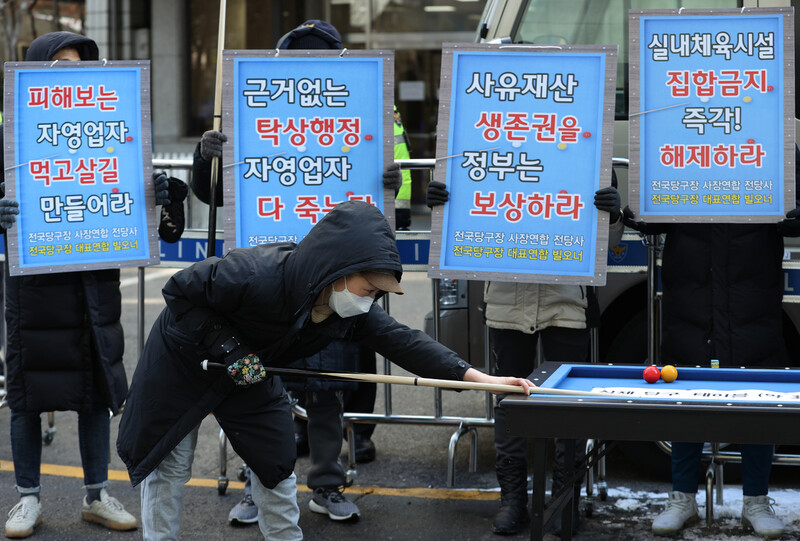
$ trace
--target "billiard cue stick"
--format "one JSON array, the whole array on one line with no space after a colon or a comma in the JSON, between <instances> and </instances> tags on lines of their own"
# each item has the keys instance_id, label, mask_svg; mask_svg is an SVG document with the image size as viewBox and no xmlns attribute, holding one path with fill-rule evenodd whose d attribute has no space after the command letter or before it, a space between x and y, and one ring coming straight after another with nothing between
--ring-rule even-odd
<instances>
[{"instance_id":1,"label":"billiard cue stick","mask_svg":"<svg viewBox=\"0 0 800 541\"><path fill-rule=\"evenodd\" d=\"M218 25L218 34L216 68L215 90L212 129L221 132L222 72L223 61L222 57L225 43L226 17L226 0L220 0L220 9ZM208 258L215 256L216 236L216 219L217 211L216 196L217 186L219 182L219 164L220 158L215 156L211 159L210 181L208 238L207 253Z\"/></svg>"},{"instance_id":2,"label":"billiard cue stick","mask_svg":"<svg viewBox=\"0 0 800 541\"><path fill-rule=\"evenodd\" d=\"M449 389L478 390L500 393L508 393L525 394L523 387L515 385L482 383L465 381L436 379L412 376L406 376L360 373L338 372L320 372L308 370L270 367L264 366L265 371L273 374L306 377L314 377L326 379L342 379L376 383L383 383L415 386L436 387ZM529 393L534 394L608 396L608 394L585 391L531 387ZM202 368L206 371L210 368L228 368L225 364L205 360L200 363Z\"/></svg>"}]
</instances>

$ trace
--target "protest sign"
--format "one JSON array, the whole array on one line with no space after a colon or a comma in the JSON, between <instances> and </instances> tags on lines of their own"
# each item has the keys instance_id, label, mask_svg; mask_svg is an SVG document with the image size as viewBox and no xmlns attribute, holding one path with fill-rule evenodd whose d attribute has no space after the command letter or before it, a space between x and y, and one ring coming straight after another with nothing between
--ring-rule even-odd
<instances>
[{"instance_id":1,"label":"protest sign","mask_svg":"<svg viewBox=\"0 0 800 541\"><path fill-rule=\"evenodd\" d=\"M4 139L5 197L19 201L20 214L15 225L7 233L9 269L11 275L29 274L152 265L159 261L155 202L152 181L152 146L150 130L149 65L148 61L104 62L18 62L5 64Z\"/></svg>"},{"instance_id":2,"label":"protest sign","mask_svg":"<svg viewBox=\"0 0 800 541\"><path fill-rule=\"evenodd\" d=\"M630 12L630 171L630 206L646 222L707 222L774 223L795 207L794 180L794 69L793 18L791 8L727 10L647 10Z\"/></svg>"},{"instance_id":3,"label":"protest sign","mask_svg":"<svg viewBox=\"0 0 800 541\"><path fill-rule=\"evenodd\" d=\"M226 50L223 54L223 132L229 136L223 151L223 173L225 220L225 250L276 242L299 242L316 223L338 203L347 200L361 200L377 206L394 223L394 193L382 187L383 167L393 161L393 54L387 51L275 50L263 51Z\"/></svg>"},{"instance_id":4,"label":"protest sign","mask_svg":"<svg viewBox=\"0 0 800 541\"><path fill-rule=\"evenodd\" d=\"M430 278L442 277L523 282L605 284L609 213L596 211L593 202L595 191L610 184L612 169L613 118L617 46L553 46L445 44L443 54L435 179L445 183L450 193L449 202L433 211Z\"/></svg>"}]
</instances>

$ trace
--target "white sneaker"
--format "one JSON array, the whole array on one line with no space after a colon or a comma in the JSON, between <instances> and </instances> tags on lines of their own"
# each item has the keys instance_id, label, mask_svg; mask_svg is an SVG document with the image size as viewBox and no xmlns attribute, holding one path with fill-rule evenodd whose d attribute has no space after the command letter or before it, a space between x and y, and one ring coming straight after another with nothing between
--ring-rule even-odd
<instances>
[{"instance_id":1,"label":"white sneaker","mask_svg":"<svg viewBox=\"0 0 800 541\"><path fill-rule=\"evenodd\" d=\"M24 496L19 501L8 513L8 519L5 525L5 535L9 538L24 538L32 535L34 529L41 521L41 504L35 496Z\"/></svg>"},{"instance_id":2,"label":"white sneaker","mask_svg":"<svg viewBox=\"0 0 800 541\"><path fill-rule=\"evenodd\" d=\"M700 519L694 494L673 491L668 494L668 501L665 510L657 516L652 525L652 530L655 535L674 535L684 527L699 522Z\"/></svg>"},{"instance_id":3,"label":"white sneaker","mask_svg":"<svg viewBox=\"0 0 800 541\"><path fill-rule=\"evenodd\" d=\"M100 495L101 499L93 502L89 504L85 496L83 500L82 513L82 519L86 521L100 524L112 530L131 530L136 529L138 525L136 518L126 511L121 503L115 498L110 496L105 489L101 489Z\"/></svg>"},{"instance_id":4,"label":"white sneaker","mask_svg":"<svg viewBox=\"0 0 800 541\"><path fill-rule=\"evenodd\" d=\"M784 531L784 525L781 520L777 518L772 507L775 501L767 496L764 495L760 496L744 496L741 520L743 525L752 527L756 534L769 538L776 538L781 536Z\"/></svg>"}]
</instances>

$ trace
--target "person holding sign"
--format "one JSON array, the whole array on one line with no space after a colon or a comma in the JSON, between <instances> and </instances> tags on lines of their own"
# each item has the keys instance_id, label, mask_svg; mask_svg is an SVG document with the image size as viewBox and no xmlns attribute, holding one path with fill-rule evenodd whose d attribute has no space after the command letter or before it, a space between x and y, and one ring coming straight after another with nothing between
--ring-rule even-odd
<instances>
[{"instance_id":1,"label":"person holding sign","mask_svg":"<svg viewBox=\"0 0 800 541\"><path fill-rule=\"evenodd\" d=\"M485 283L484 294L486 322L488 328L495 373L499 375L530 374L537 364L537 344L541 344L545 359L572 363L588 361L589 347L588 314L593 307L597 310L597 299L583 286L560 284L541 284L491 281ZM518 533L530 519L527 503L527 483L526 438L509 436L506 429L505 409L498 406L494 409L495 419L494 427L496 458L496 472L501 491L500 508L494 518L492 528L495 534L508 535ZM622 239L621 199L616 187L616 176L612 170L612 186L598 190L595 194L594 204L597 209L609 213L610 229L609 246L617 246ZM563 486L565 462L564 440L557 440L552 485L553 495ZM449 201L449 193L442 181L431 181L428 187L426 203L431 208ZM583 458L586 446L584 441L576 443L574 459L577 465ZM577 492L573 501L573 510L577 518L578 498ZM560 532L560 513L554 529ZM498 395L498 403L505 395ZM578 483L576 492L581 491Z\"/></svg>"},{"instance_id":2,"label":"person holding sign","mask_svg":"<svg viewBox=\"0 0 800 541\"><path fill-rule=\"evenodd\" d=\"M624 210L626 225L648 235L666 233L662 262L661 361L666 364L710 367L713 358L722 367L786 367L787 353L783 337L783 284L782 261L784 250L782 237L800 237L800 207L790 211L785 219L775 224L650 224L637 220L634 214L627 206ZM672 442L671 464L673 485L664 511L655 518L651 528L656 535L675 535L684 527L700 521L696 498L704 443ZM780 537L785 529L782 521L776 517L768 491L774 449L772 445L741 445L743 502L742 522L763 537ZM795 189L800 188L800 151L795 147Z\"/></svg>"},{"instance_id":3,"label":"person holding sign","mask_svg":"<svg viewBox=\"0 0 800 541\"><path fill-rule=\"evenodd\" d=\"M275 243L231 250L224 258L211 257L173 275L163 289L166 306L154 324L134 374L120 426L116 449L127 466L133 486L142 483L142 521L145 539L177 539L184 483L189 480L199 424L212 411L237 452L252 470L253 499L259 510L259 526L266 539L301 539L294 470L295 450L290 406L280 378L269 375L265 367L285 365L315 353L337 338L358 342L390 358L408 370L428 377L516 385L528 392L533 383L521 378L488 376L472 368L456 354L421 332L398 323L373 301L387 292L401 293L402 266L392 230L380 210L365 202L351 201L338 204L316 224L300 243ZM206 361L226 365L222 368L208 368Z\"/></svg>"},{"instance_id":4,"label":"person holding sign","mask_svg":"<svg viewBox=\"0 0 800 541\"><path fill-rule=\"evenodd\" d=\"M127 380L123 364L124 337L120 322L121 304L119 270L115 269L16 276L9 276L6 265L6 295L5 314L8 332L7 365L7 398L11 410L10 433L17 491L21 500L11 509L5 528L6 537L19 538L30 536L42 519L42 507L40 503L40 474L42 443L40 414L49 411L78 411L79 440L86 492L81 509L82 519L116 530L132 530L137 528L137 520L107 491L110 444L110 413L118 413L126 397ZM64 61L98 60L98 48L94 40L69 32L54 32L39 37L33 41L26 55L26 61ZM7 230L15 224L16 202L2 199L0 203L0 226ZM167 182L156 183L157 204L169 204Z\"/></svg>"}]
</instances>

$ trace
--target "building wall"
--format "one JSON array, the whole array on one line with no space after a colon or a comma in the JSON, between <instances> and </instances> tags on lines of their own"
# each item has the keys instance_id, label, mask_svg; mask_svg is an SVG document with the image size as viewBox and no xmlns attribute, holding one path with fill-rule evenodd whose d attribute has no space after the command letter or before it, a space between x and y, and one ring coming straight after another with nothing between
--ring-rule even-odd
<instances>
[{"instance_id":1,"label":"building wall","mask_svg":"<svg viewBox=\"0 0 800 541\"><path fill-rule=\"evenodd\" d=\"M152 13L150 39L150 54L152 70L152 81L153 127L155 151L161 153L192 152L197 138L184 138L186 86L186 41L185 0L156 1L152 0L151 5Z\"/></svg>"}]
</instances>

